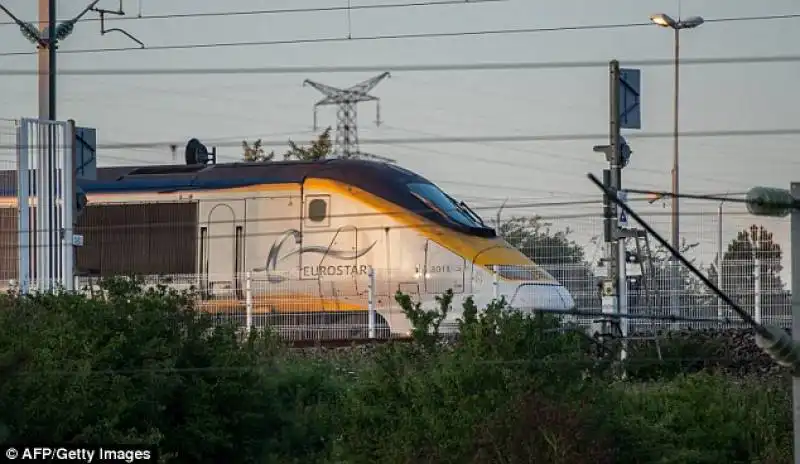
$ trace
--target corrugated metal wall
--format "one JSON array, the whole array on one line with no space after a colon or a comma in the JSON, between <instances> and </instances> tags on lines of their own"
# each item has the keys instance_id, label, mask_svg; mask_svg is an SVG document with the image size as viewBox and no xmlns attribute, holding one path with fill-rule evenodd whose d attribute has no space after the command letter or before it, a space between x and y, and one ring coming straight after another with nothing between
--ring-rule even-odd
<instances>
[{"instance_id":1,"label":"corrugated metal wall","mask_svg":"<svg viewBox=\"0 0 800 464\"><path fill-rule=\"evenodd\" d=\"M81 216L76 227L76 233L84 235L84 246L77 249L77 272L105 276L119 274L192 274L196 272L197 232L197 203L169 203L89 205ZM17 208L0 208L0 280L16 279L19 253L17 247Z\"/></svg>"},{"instance_id":2,"label":"corrugated metal wall","mask_svg":"<svg viewBox=\"0 0 800 464\"><path fill-rule=\"evenodd\" d=\"M17 270L19 261L17 229L18 214L16 208L0 208L0 280L16 279L17 275Z\"/></svg>"},{"instance_id":3,"label":"corrugated metal wall","mask_svg":"<svg viewBox=\"0 0 800 464\"><path fill-rule=\"evenodd\" d=\"M167 203L90 205L80 217L76 232L84 235L84 246L78 249L76 262L79 272L87 272L93 275L136 274L191 274L196 272L197 232L197 204L185 203Z\"/></svg>"}]
</instances>

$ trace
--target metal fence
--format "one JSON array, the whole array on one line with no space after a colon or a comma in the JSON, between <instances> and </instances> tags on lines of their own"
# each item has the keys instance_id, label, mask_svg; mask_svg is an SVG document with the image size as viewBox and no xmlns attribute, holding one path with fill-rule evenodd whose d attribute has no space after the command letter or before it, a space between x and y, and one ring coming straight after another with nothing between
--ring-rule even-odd
<instances>
[{"instance_id":1,"label":"metal fence","mask_svg":"<svg viewBox=\"0 0 800 464\"><path fill-rule=\"evenodd\" d=\"M452 279L437 282L427 279L424 289L392 278L392 271L376 269L374 280L331 281L304 278L288 273L279 278L247 274L229 278L188 274L173 274L149 277L147 281L185 289L193 287L199 291L199 307L224 319L237 321L245 327L272 325L288 338L327 337L337 338L384 333L384 322L405 332L409 327L393 297L398 290L418 297L430 309L436 303L431 295L440 294L452 286ZM771 246L752 252L752 259L742 259L741 249L734 243L753 220L741 206L685 201L681 217L682 229L689 255L709 278L735 299L758 320L787 327L790 320L790 294L784 283L787 278L780 255ZM601 198L596 201L551 203L520 208L505 207L505 221L516 215L518 228L499 228L507 240L549 272L570 291L579 312L601 314L598 265L603 252ZM664 252L650 240L629 240L627 247L632 257L629 267L628 313L639 318L628 323L633 331L684 328L736 327L742 325L726 306L688 270L681 268L678 288L671 288ZM17 212L7 204L0 211L0 288L10 288L16 276L19 257L17 238ZM174 249L155 249L153 243L161 243L141 231L149 225L143 224L124 238L120 230L104 231L103 237L86 235L88 239L123 242L131 246L126 252L170 255ZM669 236L669 211L656 204L632 199L632 206L657 230ZM8 198L15 188L16 150L6 148L0 155L0 188ZM16 143L18 121L0 119L0 147L13 147ZM78 262L95 260L105 269L114 263L114 253L95 258L78 254ZM451 316L444 327L451 327L460 313L460 301L469 294L458 294ZM776 231L776 243L789 230L784 223L767 223L766 227ZM179 272L195 267L190 263L174 270L162 269L163 261L158 261L158 272ZM186 222L170 211L163 214L166 222ZM86 292L94 289L89 279L84 277L78 282ZM669 312L673 295L680 302L677 314ZM492 208L482 207L479 212L485 217L493 216ZM584 324L591 323L595 316L572 318ZM184 255L194 258L193 247ZM183 235L192 236L191 226ZM727 256L729 247L737 252ZM722 266L716 265L722 255ZM671 316L683 320L670 321Z\"/></svg>"},{"instance_id":2,"label":"metal fence","mask_svg":"<svg viewBox=\"0 0 800 464\"><path fill-rule=\"evenodd\" d=\"M179 290L192 290L197 297L197 309L213 315L220 321L231 321L244 328L271 327L286 339L333 339L379 337L394 336L408 335L411 326L394 297L398 291L409 295L413 302L422 302L422 309L433 310L438 306L435 298L452 287L452 280L429 280L423 285L397 281L397 273L391 270L373 269L371 277L331 279L305 278L297 273L251 273L235 276L185 274L141 277L146 286L164 285ZM680 311L676 320L670 320L670 297L664 268L657 268L658 275L632 277L629 283L628 313L635 318L628 323L631 332L651 332L680 328L732 328L745 326L718 298L700 283L687 277L679 291ZM768 262L724 262L721 287L757 319L765 323L788 327L790 322L791 300L789 292L780 287ZM576 311L584 314L566 316L570 322L576 322L587 327L602 316L598 279L587 265L545 266L569 291L576 303ZM463 292L455 292L451 310L441 327L444 332L453 331L462 314L462 302L471 295L480 306L495 296L473 293L468 286ZM95 297L102 294L97 279L78 277L75 288ZM5 281L2 288L13 288L13 282Z\"/></svg>"},{"instance_id":3,"label":"metal fence","mask_svg":"<svg viewBox=\"0 0 800 464\"><path fill-rule=\"evenodd\" d=\"M681 223L682 251L701 272L754 316L763 322L788 327L790 310L788 221L769 218L753 218L740 204L698 201L684 201ZM600 311L601 301L599 294L600 267L604 252L601 203L575 206L568 211L557 205L536 207L536 220L523 216L518 220L525 226L525 238L519 239L518 229L507 229L506 239L535 261L541 264L570 290L580 310ZM697 320L672 323L665 321L657 322L631 321L631 329L736 327L741 326L736 315L695 276L687 269L679 265L677 288L671 289L668 266L668 252L652 237L628 240L629 310L631 314L666 318L672 315ZM670 209L641 200L630 205L663 237L670 237ZM751 228L753 224L765 227L765 233L753 240ZM671 314L670 303L672 295L677 297L679 308L676 314ZM721 273L718 264L720 255L722 259Z\"/></svg>"}]
</instances>

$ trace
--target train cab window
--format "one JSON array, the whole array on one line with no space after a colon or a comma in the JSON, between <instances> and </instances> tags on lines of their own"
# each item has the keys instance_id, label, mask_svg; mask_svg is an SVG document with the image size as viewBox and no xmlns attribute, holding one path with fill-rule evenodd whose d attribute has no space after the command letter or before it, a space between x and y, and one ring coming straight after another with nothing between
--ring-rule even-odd
<instances>
[{"instance_id":1,"label":"train cab window","mask_svg":"<svg viewBox=\"0 0 800 464\"><path fill-rule=\"evenodd\" d=\"M486 226L480 222L480 219L472 212L458 203L451 197L445 193L434 184L412 183L407 185L413 195L414 195L429 207L435 210L446 218L463 226L474 228L485 228Z\"/></svg>"},{"instance_id":2,"label":"train cab window","mask_svg":"<svg viewBox=\"0 0 800 464\"><path fill-rule=\"evenodd\" d=\"M327 202L323 199L316 198L310 201L308 205L307 212L307 216L310 221L315 222L321 222L325 220L327 216Z\"/></svg>"}]
</instances>

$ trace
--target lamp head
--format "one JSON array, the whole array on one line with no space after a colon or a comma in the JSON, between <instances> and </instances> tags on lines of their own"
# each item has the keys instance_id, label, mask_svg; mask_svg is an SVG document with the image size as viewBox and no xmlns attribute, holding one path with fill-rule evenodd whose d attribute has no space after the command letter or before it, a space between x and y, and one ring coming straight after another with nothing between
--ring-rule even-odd
<instances>
[{"instance_id":1,"label":"lamp head","mask_svg":"<svg viewBox=\"0 0 800 464\"><path fill-rule=\"evenodd\" d=\"M699 16L692 16L682 20L680 20L678 24L679 28L684 29L689 29L698 27L704 23L704 19Z\"/></svg>"},{"instance_id":2,"label":"lamp head","mask_svg":"<svg viewBox=\"0 0 800 464\"><path fill-rule=\"evenodd\" d=\"M662 27L675 28L676 26L676 21L668 15L663 13L659 13L650 16L650 20L655 24Z\"/></svg>"}]
</instances>

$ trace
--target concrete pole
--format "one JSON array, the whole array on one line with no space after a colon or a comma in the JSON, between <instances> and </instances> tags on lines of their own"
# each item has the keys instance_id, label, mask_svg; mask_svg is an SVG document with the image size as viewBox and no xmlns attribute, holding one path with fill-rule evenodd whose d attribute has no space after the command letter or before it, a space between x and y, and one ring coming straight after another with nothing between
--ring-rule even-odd
<instances>
[{"instance_id":1,"label":"concrete pole","mask_svg":"<svg viewBox=\"0 0 800 464\"><path fill-rule=\"evenodd\" d=\"M717 262L717 284L718 288L722 289L723 281L723 208L724 202L720 202L718 208L717 255L718 253ZM722 299L718 297L717 300L717 315L718 319L722 320L724 316L724 303Z\"/></svg>"},{"instance_id":2,"label":"concrete pole","mask_svg":"<svg viewBox=\"0 0 800 464\"><path fill-rule=\"evenodd\" d=\"M38 46L38 68L39 74L38 78L39 96L39 119L56 121L56 40L55 36L56 30L56 0L39 0L39 29L43 32L49 29L47 47Z\"/></svg>"},{"instance_id":3,"label":"concrete pole","mask_svg":"<svg viewBox=\"0 0 800 464\"><path fill-rule=\"evenodd\" d=\"M792 326L791 335L795 343L800 343L800 295L797 294L800 289L800 211L792 208L791 215L791 270L792 286L791 290L792 296ZM793 380L793 424L794 446L794 460L795 464L800 464L800 376L794 375ZM792 195L796 201L800 201L800 183L791 183L791 190Z\"/></svg>"},{"instance_id":4,"label":"concrete pole","mask_svg":"<svg viewBox=\"0 0 800 464\"><path fill-rule=\"evenodd\" d=\"M679 65L680 47L679 43L680 31L680 27L674 27L674 75L673 110L673 156L672 179L672 209L671 213L672 225L672 245L676 250L680 250L680 234L679 191ZM672 256L670 263L671 315L676 316L680 315L680 303L678 271L679 262Z\"/></svg>"}]
</instances>

